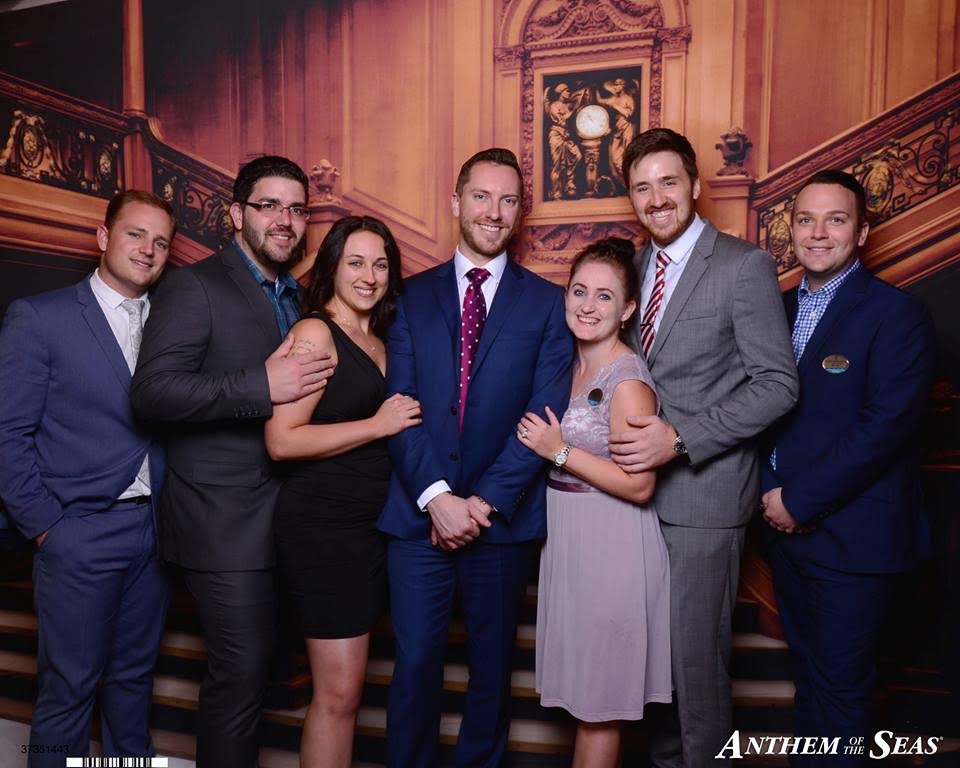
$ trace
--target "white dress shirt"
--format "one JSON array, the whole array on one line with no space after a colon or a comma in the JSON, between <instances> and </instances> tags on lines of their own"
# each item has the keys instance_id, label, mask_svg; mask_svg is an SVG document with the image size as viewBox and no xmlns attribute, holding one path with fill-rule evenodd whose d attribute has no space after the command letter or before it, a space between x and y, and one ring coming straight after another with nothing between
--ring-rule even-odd
<instances>
[{"instance_id":1,"label":"white dress shirt","mask_svg":"<svg viewBox=\"0 0 960 768\"><path fill-rule=\"evenodd\" d=\"M704 230L705 222L696 213L694 219L681 236L664 248L660 248L655 242L651 241L651 251L641 281L639 316L642 317L653 290L656 277L657 254L661 251L665 251L670 261L664 277L664 292L660 307L653 324L654 333L658 332L661 320L669 303L672 294L677 285L696 242Z\"/></svg>"},{"instance_id":2,"label":"white dress shirt","mask_svg":"<svg viewBox=\"0 0 960 768\"><path fill-rule=\"evenodd\" d=\"M100 276L98 267L91 277L91 288L108 324L122 351L132 375L137 361L133 357L130 334L130 315L121 305L124 300L129 298L122 295L106 284ZM151 495L151 490L145 478L149 477L149 456L147 453L135 480L117 499L123 499ZM144 301L142 317L144 324L148 316L150 304L148 295L146 293L136 298Z\"/></svg>"},{"instance_id":3,"label":"white dress shirt","mask_svg":"<svg viewBox=\"0 0 960 768\"><path fill-rule=\"evenodd\" d=\"M490 277L485 280L481 288L489 314L498 287L507 264L507 255L505 250L482 267L490 273ZM476 266L460 252L458 247L454 255L454 267L456 275L460 309L462 314L464 300L469 281L465 274ZM431 500L442 493L453 491L445 479L439 479L428 486L420 495L417 500L418 509L424 510Z\"/></svg>"}]
</instances>

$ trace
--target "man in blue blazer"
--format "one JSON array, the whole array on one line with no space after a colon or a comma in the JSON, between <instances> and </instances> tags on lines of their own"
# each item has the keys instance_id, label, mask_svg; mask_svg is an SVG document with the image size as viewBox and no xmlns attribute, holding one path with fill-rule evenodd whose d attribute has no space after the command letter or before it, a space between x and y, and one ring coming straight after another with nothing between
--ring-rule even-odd
<instances>
[{"instance_id":1,"label":"man in blue blazer","mask_svg":"<svg viewBox=\"0 0 960 768\"><path fill-rule=\"evenodd\" d=\"M150 300L147 291L163 272L176 226L170 205L148 192L128 190L113 197L96 237L103 256L96 271L76 285L13 302L7 311L0 338L0 494L21 534L35 541L34 598L38 621L38 692L27 755L29 766L63 766L65 756L87 756L96 686L101 683L102 744L104 756L153 756L149 725L152 682L168 600L167 584L156 554L154 510L165 468L162 450L134 419L128 393Z\"/></svg>"},{"instance_id":2,"label":"man in blue blazer","mask_svg":"<svg viewBox=\"0 0 960 768\"><path fill-rule=\"evenodd\" d=\"M421 401L424 422L390 439L390 452L395 470L379 527L391 537L388 549L392 617L398 646L388 709L388 749L390 766L435 766L437 759L444 655L455 590L461 592L467 628L470 678L456 753L457 766L497 766L503 758L509 726L509 685L519 606L530 571L533 543L545 536L545 464L516 439L517 423L527 410L545 415L547 405L560 417L569 398L572 350L561 289L510 261L504 248L520 221L523 179L515 156L508 150L495 148L478 152L461 167L451 205L461 230L454 259L407 280L388 339L388 394L403 392Z\"/></svg>"},{"instance_id":3,"label":"man in blue blazer","mask_svg":"<svg viewBox=\"0 0 960 768\"><path fill-rule=\"evenodd\" d=\"M868 235L864 190L852 175L839 171L821 171L808 180L797 196L792 213L792 238L797 259L806 271L799 287L784 296L800 378L799 405L775 426L762 477L764 518L772 529L770 557L782 625L794 662L796 735L841 737L841 744L854 737L867 737L867 713L874 676L876 643L892 574L909 570L926 551L929 533L921 501L916 437L933 378L935 354L931 321L920 301L870 275L857 256ZM863 756L824 756L823 764L863 762Z\"/></svg>"}]
</instances>

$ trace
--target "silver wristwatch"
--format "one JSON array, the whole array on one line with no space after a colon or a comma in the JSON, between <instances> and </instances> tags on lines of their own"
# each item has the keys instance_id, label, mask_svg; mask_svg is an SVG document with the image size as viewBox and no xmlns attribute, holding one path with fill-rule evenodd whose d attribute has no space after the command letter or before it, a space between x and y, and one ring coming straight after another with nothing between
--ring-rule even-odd
<instances>
[{"instance_id":1,"label":"silver wristwatch","mask_svg":"<svg viewBox=\"0 0 960 768\"><path fill-rule=\"evenodd\" d=\"M680 455L688 455L688 451L686 446L680 435L678 434L673 444L673 450L675 454Z\"/></svg>"},{"instance_id":2,"label":"silver wristwatch","mask_svg":"<svg viewBox=\"0 0 960 768\"><path fill-rule=\"evenodd\" d=\"M556 453L553 460L556 468L561 468L565 465L572 447L570 444L564 444L562 448Z\"/></svg>"}]
</instances>

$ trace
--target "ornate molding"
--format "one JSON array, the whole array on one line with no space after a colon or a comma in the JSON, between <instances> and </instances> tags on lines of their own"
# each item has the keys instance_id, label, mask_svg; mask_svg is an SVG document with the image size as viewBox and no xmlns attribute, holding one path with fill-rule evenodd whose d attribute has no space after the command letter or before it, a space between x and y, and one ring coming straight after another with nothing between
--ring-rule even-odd
<instances>
[{"instance_id":1,"label":"ornate molding","mask_svg":"<svg viewBox=\"0 0 960 768\"><path fill-rule=\"evenodd\" d=\"M601 239L614 236L632 240L640 249L647 241L648 237L646 233L635 220L607 222L586 222L546 225L533 225L524 227L521 238L521 253L518 260L526 264L569 265L576 254L588 245Z\"/></svg>"},{"instance_id":2,"label":"ornate molding","mask_svg":"<svg viewBox=\"0 0 960 768\"><path fill-rule=\"evenodd\" d=\"M177 222L179 231L211 251L217 250L233 233L233 225L228 213L232 195L233 178L198 159L176 150L162 143L149 132L145 132L153 168L153 191L172 205Z\"/></svg>"},{"instance_id":3,"label":"ornate molding","mask_svg":"<svg viewBox=\"0 0 960 768\"><path fill-rule=\"evenodd\" d=\"M340 170L331 163L328 159L324 158L312 167L309 175L317 191L317 195L310 201L312 205L318 204L323 205L327 204L342 205L342 199L334 195L332 191L334 186L341 176Z\"/></svg>"},{"instance_id":4,"label":"ornate molding","mask_svg":"<svg viewBox=\"0 0 960 768\"><path fill-rule=\"evenodd\" d=\"M528 53L526 48L523 44L513 46L496 48L494 51L494 59L497 65L502 69L513 69L520 68L528 59Z\"/></svg>"},{"instance_id":5,"label":"ornate molding","mask_svg":"<svg viewBox=\"0 0 960 768\"><path fill-rule=\"evenodd\" d=\"M0 154L0 173L81 193L108 199L121 187L122 134L108 128L53 111L15 102L7 96L0 96L0 120L6 127L6 140Z\"/></svg>"},{"instance_id":6,"label":"ornate molding","mask_svg":"<svg viewBox=\"0 0 960 768\"><path fill-rule=\"evenodd\" d=\"M638 3L631 0L566 0L560 4L540 2L528 17L524 31L523 40L527 44L549 42L574 38L581 42L586 37L615 34L632 34L638 31L663 26L663 16L658 2L648 3ZM549 7L538 14L541 5Z\"/></svg>"},{"instance_id":7,"label":"ornate molding","mask_svg":"<svg viewBox=\"0 0 960 768\"><path fill-rule=\"evenodd\" d=\"M657 37L664 50L669 52L682 51L686 51L692 38L692 29L689 25L671 28L664 27L659 29Z\"/></svg>"}]
</instances>

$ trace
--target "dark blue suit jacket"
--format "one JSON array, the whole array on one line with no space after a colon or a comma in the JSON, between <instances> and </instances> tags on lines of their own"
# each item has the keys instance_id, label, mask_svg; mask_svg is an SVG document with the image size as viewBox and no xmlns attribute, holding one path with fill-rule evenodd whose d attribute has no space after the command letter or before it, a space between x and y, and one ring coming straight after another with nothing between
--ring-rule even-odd
<instances>
[{"instance_id":1,"label":"dark blue suit jacket","mask_svg":"<svg viewBox=\"0 0 960 768\"><path fill-rule=\"evenodd\" d=\"M928 550L929 529L921 498L916 440L919 424L933 381L935 358L932 322L920 301L876 278L862 266L844 281L809 341L799 362L800 395L797 407L778 423L771 438L777 449L777 468L774 472L765 456L762 480L763 492L782 485L784 504L799 524L815 524L815 531L808 534L780 535L785 550L836 570L861 573L891 573L910 569ZM831 354L847 357L850 366L844 373L829 373L822 363ZM797 289L784 296L790 326L794 326L798 305Z\"/></svg>"},{"instance_id":2,"label":"dark blue suit jacket","mask_svg":"<svg viewBox=\"0 0 960 768\"><path fill-rule=\"evenodd\" d=\"M107 509L134 480L146 452L150 451L152 492L157 499L165 468L162 450L135 420L129 398L131 376L122 352L91 289L89 276L76 285L15 301L9 306L0 335L0 496L21 533L31 539L48 529L65 515L79 516Z\"/></svg>"},{"instance_id":3,"label":"dark blue suit jacket","mask_svg":"<svg viewBox=\"0 0 960 768\"><path fill-rule=\"evenodd\" d=\"M481 539L493 543L518 542L545 537L545 462L516 440L516 423L529 410L544 416L546 404L561 418L568 402L571 384L572 338L566 325L562 290L513 262L508 262L489 312L473 367L462 433L458 434L457 402L461 320L455 270L452 260L406 280L397 315L388 335L387 392L408 394L421 402L423 424L400 432L388 442L394 469L388 499L378 524L381 530L396 537L413 540L430 538L430 517L416 507L416 499L431 484L444 478L457 496L480 495L498 510Z\"/></svg>"}]
</instances>

